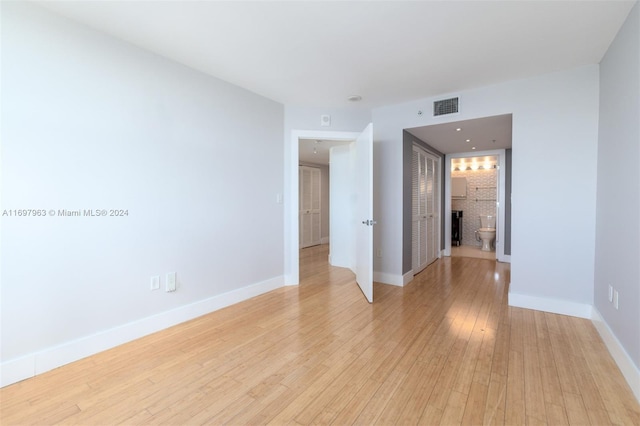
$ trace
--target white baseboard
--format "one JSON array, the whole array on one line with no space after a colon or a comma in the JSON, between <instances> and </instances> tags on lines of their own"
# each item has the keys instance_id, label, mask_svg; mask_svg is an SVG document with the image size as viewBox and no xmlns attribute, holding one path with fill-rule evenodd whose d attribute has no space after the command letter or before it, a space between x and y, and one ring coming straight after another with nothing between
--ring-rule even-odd
<instances>
[{"instance_id":1,"label":"white baseboard","mask_svg":"<svg viewBox=\"0 0 640 426\"><path fill-rule=\"evenodd\" d=\"M519 294L509 292L509 306L518 307L590 319L596 328L613 358L632 390L639 403L640 401L640 371L626 351L596 308L592 305Z\"/></svg>"},{"instance_id":2,"label":"white baseboard","mask_svg":"<svg viewBox=\"0 0 640 426\"><path fill-rule=\"evenodd\" d=\"M511 263L511 256L509 255L503 255L501 260L500 261L500 262L507 263Z\"/></svg>"},{"instance_id":3,"label":"white baseboard","mask_svg":"<svg viewBox=\"0 0 640 426\"><path fill-rule=\"evenodd\" d=\"M89 356L167 328L251 298L284 286L284 276L279 276L264 281L167 311L88 336L68 342L14 359L3 362L0 366L0 387L6 386Z\"/></svg>"},{"instance_id":4,"label":"white baseboard","mask_svg":"<svg viewBox=\"0 0 640 426\"><path fill-rule=\"evenodd\" d=\"M513 293L509 290L508 301L509 306L531 309L559 314L572 316L589 319L592 319L592 305L573 302L564 300L545 298L534 296Z\"/></svg>"},{"instance_id":5,"label":"white baseboard","mask_svg":"<svg viewBox=\"0 0 640 426\"><path fill-rule=\"evenodd\" d=\"M404 276L374 271L373 274L373 280L380 283L398 286L404 286Z\"/></svg>"},{"instance_id":6,"label":"white baseboard","mask_svg":"<svg viewBox=\"0 0 640 426\"><path fill-rule=\"evenodd\" d=\"M410 271L402 275L402 276L374 271L374 281L377 282L401 287L405 286L413 280L414 275L412 269Z\"/></svg>"},{"instance_id":7,"label":"white baseboard","mask_svg":"<svg viewBox=\"0 0 640 426\"><path fill-rule=\"evenodd\" d=\"M593 306L593 313L592 322L602 338L606 346L622 373L639 403L640 403L640 371L619 341L609 327L597 309Z\"/></svg>"}]
</instances>

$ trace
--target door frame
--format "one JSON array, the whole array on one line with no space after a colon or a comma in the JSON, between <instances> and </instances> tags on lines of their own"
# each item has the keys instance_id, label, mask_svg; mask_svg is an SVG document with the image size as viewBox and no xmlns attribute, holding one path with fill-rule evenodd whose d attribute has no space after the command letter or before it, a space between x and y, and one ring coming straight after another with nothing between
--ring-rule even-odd
<instances>
[{"instance_id":1,"label":"door frame","mask_svg":"<svg viewBox=\"0 0 640 426\"><path fill-rule=\"evenodd\" d=\"M498 172L498 201L497 212L498 210L496 237L496 260L500 262L510 262L509 258L505 256L504 251L506 194L505 190L506 174L506 149L501 149L497 150L477 151L463 153L445 154L445 192L444 196L445 208L445 243L444 256L451 256L451 159L487 156L497 156L499 169Z\"/></svg>"},{"instance_id":2,"label":"door frame","mask_svg":"<svg viewBox=\"0 0 640 426\"><path fill-rule=\"evenodd\" d=\"M285 285L299 285L299 225L297 221L299 205L299 179L298 175L299 157L299 145L300 139L308 139L342 141L346 142L355 141L361 132L306 130L293 129L291 133L287 156L287 149L285 149L285 185L284 202L285 210L284 214L285 248L284 258L285 264Z\"/></svg>"}]
</instances>

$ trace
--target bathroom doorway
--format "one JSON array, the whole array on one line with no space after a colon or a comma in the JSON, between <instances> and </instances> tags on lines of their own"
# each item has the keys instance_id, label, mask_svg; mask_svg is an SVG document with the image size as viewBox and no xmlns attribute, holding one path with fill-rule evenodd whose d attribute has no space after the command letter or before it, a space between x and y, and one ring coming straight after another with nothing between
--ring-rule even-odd
<instances>
[{"instance_id":1,"label":"bathroom doorway","mask_svg":"<svg viewBox=\"0 0 640 426\"><path fill-rule=\"evenodd\" d=\"M493 259L503 262L508 262L509 258L505 256L505 249L506 161L506 149L486 151L451 154L445 155L445 193L451 195L445 198L445 256L457 255ZM458 235L455 233L457 220Z\"/></svg>"},{"instance_id":2,"label":"bathroom doorway","mask_svg":"<svg viewBox=\"0 0 640 426\"><path fill-rule=\"evenodd\" d=\"M451 230L451 256L471 257L496 260L496 229L498 209L499 177L498 156L485 156L463 157L451 159L451 219L452 223Z\"/></svg>"}]
</instances>

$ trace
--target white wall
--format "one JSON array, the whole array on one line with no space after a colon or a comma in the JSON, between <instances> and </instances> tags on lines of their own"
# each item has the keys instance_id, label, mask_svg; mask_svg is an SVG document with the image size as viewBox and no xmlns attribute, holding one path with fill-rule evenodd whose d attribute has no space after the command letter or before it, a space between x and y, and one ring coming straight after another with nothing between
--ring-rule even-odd
<instances>
[{"instance_id":1,"label":"white wall","mask_svg":"<svg viewBox=\"0 0 640 426\"><path fill-rule=\"evenodd\" d=\"M7 383L185 319L219 305L279 286L283 283L283 204L276 204L276 195L283 192L283 106L274 102L96 32L28 4L2 2L2 209L128 209L127 217L2 217L2 341L3 383ZM178 290L174 293L149 290L150 277L169 272L178 273ZM46 359L51 350L57 353L55 360Z\"/></svg>"},{"instance_id":2,"label":"white wall","mask_svg":"<svg viewBox=\"0 0 640 426\"><path fill-rule=\"evenodd\" d=\"M376 240L383 251L383 258L379 259L377 270L399 279L402 270L402 130L406 128L504 114L513 114L513 149L512 238L510 302L548 310L558 305L567 313L584 316L589 312L593 299L593 276L595 231L595 199L598 104L598 66L594 65L571 70L498 84L458 93L454 93L408 103L378 108L373 111L375 153L377 157L374 180L377 196L375 215L379 224L374 229ZM432 101L459 95L461 113L450 116L431 117ZM540 239L541 229L551 237ZM419 117L417 110L426 112Z\"/></svg>"},{"instance_id":3,"label":"white wall","mask_svg":"<svg viewBox=\"0 0 640 426\"><path fill-rule=\"evenodd\" d=\"M640 199L640 26L640 6L636 4L624 25L608 50L600 65L600 109L598 159L595 282L594 304L630 358L635 367L635 373L629 373L636 378L630 381L638 399L640 400ZM608 299L608 288L611 284L619 293L619 310L615 309Z\"/></svg>"}]
</instances>

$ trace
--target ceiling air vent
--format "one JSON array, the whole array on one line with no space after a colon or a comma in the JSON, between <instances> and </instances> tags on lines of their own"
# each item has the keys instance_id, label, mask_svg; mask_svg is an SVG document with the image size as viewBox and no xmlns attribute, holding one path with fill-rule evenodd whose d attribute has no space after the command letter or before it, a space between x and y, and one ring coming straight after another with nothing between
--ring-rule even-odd
<instances>
[{"instance_id":1,"label":"ceiling air vent","mask_svg":"<svg viewBox=\"0 0 640 426\"><path fill-rule=\"evenodd\" d=\"M448 99L436 101L434 103L434 116L444 115L447 114L458 113L458 97Z\"/></svg>"}]
</instances>

